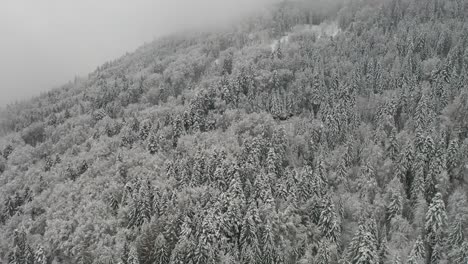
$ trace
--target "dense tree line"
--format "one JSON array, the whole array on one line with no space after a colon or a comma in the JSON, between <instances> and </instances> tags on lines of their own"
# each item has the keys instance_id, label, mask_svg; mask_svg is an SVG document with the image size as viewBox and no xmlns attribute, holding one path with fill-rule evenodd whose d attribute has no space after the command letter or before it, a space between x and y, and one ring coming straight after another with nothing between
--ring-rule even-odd
<instances>
[{"instance_id":1,"label":"dense tree line","mask_svg":"<svg viewBox=\"0 0 468 264\"><path fill-rule=\"evenodd\" d=\"M66 85L29 101L9 106L2 115L0 147L0 263L68 263L172 263L356 263L466 263L468 259L468 202L467 198L468 120L468 2L464 0L352 0L348 1L285 1L224 31L169 36L143 46L136 51L99 67L86 78L78 78Z\"/></svg>"}]
</instances>

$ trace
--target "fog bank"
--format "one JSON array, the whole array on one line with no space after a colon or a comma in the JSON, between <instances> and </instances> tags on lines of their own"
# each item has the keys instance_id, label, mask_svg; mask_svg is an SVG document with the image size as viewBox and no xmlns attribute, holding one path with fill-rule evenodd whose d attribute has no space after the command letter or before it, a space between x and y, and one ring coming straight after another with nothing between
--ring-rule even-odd
<instances>
[{"instance_id":1,"label":"fog bank","mask_svg":"<svg viewBox=\"0 0 468 264\"><path fill-rule=\"evenodd\" d=\"M246 13L264 6L270 0L103 0L39 0L4 0L0 5L0 106L18 100L27 98L65 83L78 75L85 75L95 69L98 65L132 51L144 43L152 41L155 37L187 29L222 24L242 16Z\"/></svg>"}]
</instances>

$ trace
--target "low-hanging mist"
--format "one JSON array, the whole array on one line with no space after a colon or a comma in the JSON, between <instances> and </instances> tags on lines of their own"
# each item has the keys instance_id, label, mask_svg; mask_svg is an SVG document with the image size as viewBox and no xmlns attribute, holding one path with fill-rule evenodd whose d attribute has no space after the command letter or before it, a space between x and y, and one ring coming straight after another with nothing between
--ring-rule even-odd
<instances>
[{"instance_id":1,"label":"low-hanging mist","mask_svg":"<svg viewBox=\"0 0 468 264\"><path fill-rule=\"evenodd\" d=\"M25 99L71 80L77 75L84 75L95 69L98 65L132 51L145 42L151 41L157 37L177 31L223 24L261 7L274 0L169 0L139 0L65 1L51 0L39 1L21 0L19 1L5 1L0 4L0 78L0 107L17 100Z\"/></svg>"}]
</instances>

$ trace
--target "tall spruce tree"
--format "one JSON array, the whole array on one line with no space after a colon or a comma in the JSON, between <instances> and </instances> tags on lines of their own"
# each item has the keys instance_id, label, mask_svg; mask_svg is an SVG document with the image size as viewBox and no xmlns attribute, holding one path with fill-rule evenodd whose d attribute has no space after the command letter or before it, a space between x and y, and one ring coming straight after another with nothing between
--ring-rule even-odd
<instances>
[{"instance_id":1,"label":"tall spruce tree","mask_svg":"<svg viewBox=\"0 0 468 264\"><path fill-rule=\"evenodd\" d=\"M377 240L374 233L373 233L370 220L366 221L362 220L358 227L358 229L348 247L346 251L345 257L345 261L354 264L375 264L379 263L378 247Z\"/></svg>"}]
</instances>

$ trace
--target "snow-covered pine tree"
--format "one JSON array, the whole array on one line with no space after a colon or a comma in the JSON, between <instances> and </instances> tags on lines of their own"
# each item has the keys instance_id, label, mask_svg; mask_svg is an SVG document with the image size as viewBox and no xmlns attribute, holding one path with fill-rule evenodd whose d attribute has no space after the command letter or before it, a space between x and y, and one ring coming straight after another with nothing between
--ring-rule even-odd
<instances>
[{"instance_id":1,"label":"snow-covered pine tree","mask_svg":"<svg viewBox=\"0 0 468 264\"><path fill-rule=\"evenodd\" d=\"M350 263L355 264L378 264L379 262L378 247L376 238L371 229L370 220L366 221L361 220L361 222L358 227L358 229L348 247L345 253L345 260Z\"/></svg>"},{"instance_id":2,"label":"snow-covered pine tree","mask_svg":"<svg viewBox=\"0 0 468 264\"><path fill-rule=\"evenodd\" d=\"M34 264L47 264L47 257L43 248L41 245L38 245L36 251L34 253Z\"/></svg>"},{"instance_id":3,"label":"snow-covered pine tree","mask_svg":"<svg viewBox=\"0 0 468 264\"><path fill-rule=\"evenodd\" d=\"M443 242L445 238L445 228L447 221L447 216L444 202L440 193L436 193L430 205L426 214L425 230L426 234L426 240L428 244L428 256L432 260L436 261L436 260L440 259L441 249Z\"/></svg>"},{"instance_id":4,"label":"snow-covered pine tree","mask_svg":"<svg viewBox=\"0 0 468 264\"><path fill-rule=\"evenodd\" d=\"M407 263L410 264L423 264L425 261L426 256L425 251L424 244L421 237L418 237L415 242L411 251L408 257Z\"/></svg>"}]
</instances>

